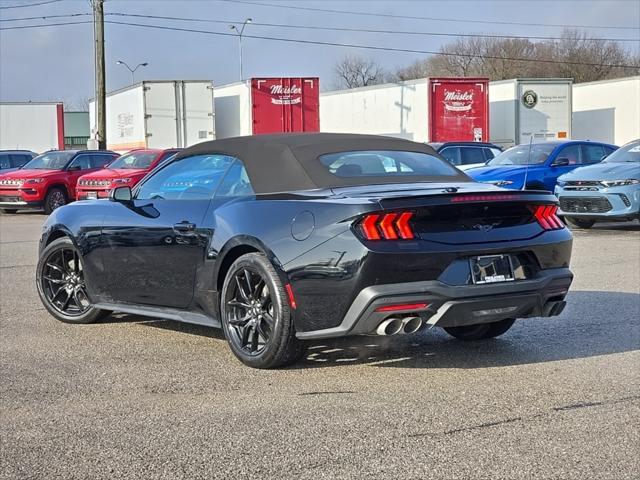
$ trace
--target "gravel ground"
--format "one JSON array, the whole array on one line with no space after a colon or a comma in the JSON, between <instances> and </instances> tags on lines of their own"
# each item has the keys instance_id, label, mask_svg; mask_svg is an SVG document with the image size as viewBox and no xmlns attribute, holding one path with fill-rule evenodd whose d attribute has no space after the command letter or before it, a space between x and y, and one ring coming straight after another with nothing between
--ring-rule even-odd
<instances>
[{"instance_id":1,"label":"gravel ground","mask_svg":"<svg viewBox=\"0 0 640 480\"><path fill-rule=\"evenodd\" d=\"M397 338L358 337L311 344L308 358L291 369L260 371L244 367L233 357L218 330L123 315L90 326L59 324L42 309L34 286L37 240L44 216L37 214L0 215L0 478L78 479L275 478L308 479L335 478L413 479L434 478L510 479L533 478L637 479L640 464L640 227L623 225L603 226L575 234L573 267L576 277L565 312L557 318L522 320L500 339L463 345L438 331Z\"/></svg>"}]
</instances>

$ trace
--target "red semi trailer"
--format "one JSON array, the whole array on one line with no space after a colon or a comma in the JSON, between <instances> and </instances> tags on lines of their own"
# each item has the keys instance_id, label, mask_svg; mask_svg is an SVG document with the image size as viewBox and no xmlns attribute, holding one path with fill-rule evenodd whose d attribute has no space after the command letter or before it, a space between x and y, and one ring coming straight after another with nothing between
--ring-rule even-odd
<instances>
[{"instance_id":1,"label":"red semi trailer","mask_svg":"<svg viewBox=\"0 0 640 480\"><path fill-rule=\"evenodd\" d=\"M319 132L319 79L315 77L278 77L276 78L256 78L233 84L215 87L214 96L216 119L216 138L224 138L244 135L293 132Z\"/></svg>"}]
</instances>

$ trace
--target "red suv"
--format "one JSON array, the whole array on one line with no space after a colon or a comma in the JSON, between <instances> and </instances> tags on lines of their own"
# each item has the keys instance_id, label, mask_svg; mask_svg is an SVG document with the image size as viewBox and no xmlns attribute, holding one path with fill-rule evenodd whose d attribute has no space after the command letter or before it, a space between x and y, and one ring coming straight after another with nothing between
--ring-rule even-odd
<instances>
[{"instance_id":1,"label":"red suv","mask_svg":"<svg viewBox=\"0 0 640 480\"><path fill-rule=\"evenodd\" d=\"M57 208L76 198L76 185L78 178L87 172L101 169L119 156L116 152L105 150L65 150L46 152L34 158L20 169L0 175L0 210L6 213L14 213L19 209L35 208L44 210L47 215Z\"/></svg>"},{"instance_id":2,"label":"red suv","mask_svg":"<svg viewBox=\"0 0 640 480\"><path fill-rule=\"evenodd\" d=\"M180 150L176 149L159 150L155 149L142 149L132 151L120 157L104 169L86 174L79 179L76 191L76 200L107 198L111 189L120 186L127 186L132 187L136 184L151 170L162 161L176 154Z\"/></svg>"}]
</instances>

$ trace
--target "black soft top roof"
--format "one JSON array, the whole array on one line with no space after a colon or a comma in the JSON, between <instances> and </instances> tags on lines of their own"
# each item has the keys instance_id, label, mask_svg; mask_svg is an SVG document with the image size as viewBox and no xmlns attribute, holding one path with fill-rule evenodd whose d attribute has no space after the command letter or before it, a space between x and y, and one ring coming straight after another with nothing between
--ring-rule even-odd
<instances>
[{"instance_id":1,"label":"black soft top roof","mask_svg":"<svg viewBox=\"0 0 640 480\"><path fill-rule=\"evenodd\" d=\"M386 136L327 133L300 133L298 134L277 134L236 137L200 143L185 149L176 155L175 160L195 155L208 154L223 154L236 157L243 161L255 192L259 194L370 184L398 183L427 181L434 182L447 182L468 181L468 177L461 172L453 176L413 176L401 177L388 175L384 176L340 177L333 175L317 158L323 154L370 150L388 150L409 151L423 153L440 158L434 149L428 145Z\"/></svg>"}]
</instances>

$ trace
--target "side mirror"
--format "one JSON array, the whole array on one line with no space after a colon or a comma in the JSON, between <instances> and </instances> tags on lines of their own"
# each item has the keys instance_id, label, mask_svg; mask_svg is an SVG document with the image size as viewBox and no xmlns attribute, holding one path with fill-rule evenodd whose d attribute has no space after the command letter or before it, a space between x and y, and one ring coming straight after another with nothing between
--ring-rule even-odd
<instances>
[{"instance_id":1,"label":"side mirror","mask_svg":"<svg viewBox=\"0 0 640 480\"><path fill-rule=\"evenodd\" d=\"M74 171L79 171L81 170L81 166L79 165L73 165L69 167L68 167L67 171L73 172Z\"/></svg>"},{"instance_id":2,"label":"side mirror","mask_svg":"<svg viewBox=\"0 0 640 480\"><path fill-rule=\"evenodd\" d=\"M569 158L563 157L559 157L561 158L557 158L552 162L551 166L554 167L562 166L566 166L570 165L570 163Z\"/></svg>"},{"instance_id":3,"label":"side mirror","mask_svg":"<svg viewBox=\"0 0 640 480\"><path fill-rule=\"evenodd\" d=\"M120 186L122 187L117 187L111 190L109 194L109 200L111 201L124 203L132 201L132 192L130 186Z\"/></svg>"}]
</instances>

